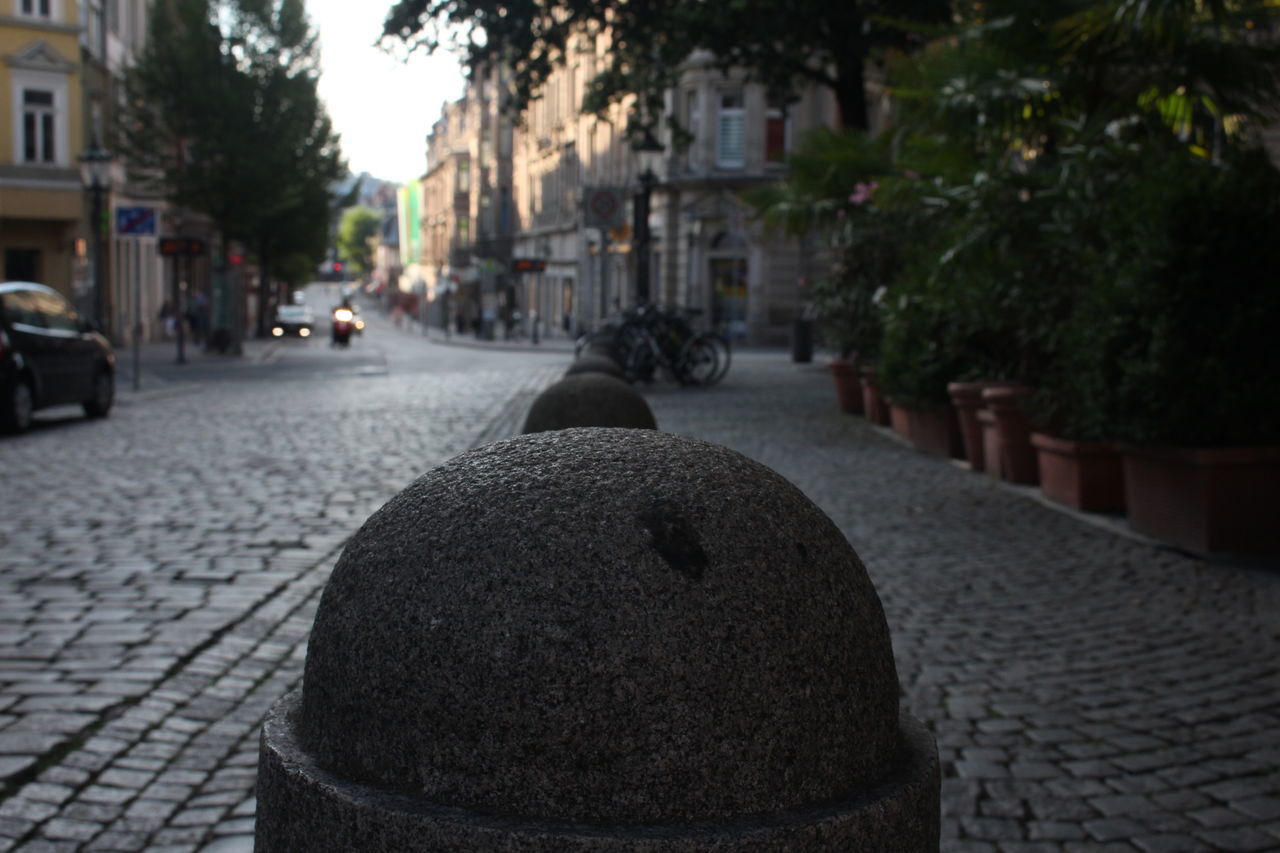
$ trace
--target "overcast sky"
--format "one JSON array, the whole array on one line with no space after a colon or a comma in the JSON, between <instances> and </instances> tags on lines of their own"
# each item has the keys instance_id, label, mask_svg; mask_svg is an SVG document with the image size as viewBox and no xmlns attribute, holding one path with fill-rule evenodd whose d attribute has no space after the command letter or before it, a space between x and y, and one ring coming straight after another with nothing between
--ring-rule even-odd
<instances>
[{"instance_id":1,"label":"overcast sky","mask_svg":"<svg viewBox=\"0 0 1280 853\"><path fill-rule=\"evenodd\" d=\"M319 88L340 138L342 150L353 173L366 171L378 178L402 183L421 175L425 168L425 137L445 102L460 97L463 89L462 73L454 57L441 53L429 58L418 52L406 63L374 47L391 0L307 0L307 9L320 37L323 65Z\"/></svg>"}]
</instances>

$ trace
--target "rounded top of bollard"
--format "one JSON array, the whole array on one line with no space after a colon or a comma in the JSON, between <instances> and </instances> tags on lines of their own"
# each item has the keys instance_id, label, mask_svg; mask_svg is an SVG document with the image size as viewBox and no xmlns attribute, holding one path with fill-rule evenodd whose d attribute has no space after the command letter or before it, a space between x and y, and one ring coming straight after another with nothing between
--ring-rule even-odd
<instances>
[{"instance_id":1,"label":"rounded top of bollard","mask_svg":"<svg viewBox=\"0 0 1280 853\"><path fill-rule=\"evenodd\" d=\"M436 803L509 816L603 823L669 823L763 814L826 803L868 792L893 765L898 747L898 684L883 609L859 559L836 526L794 486L769 469L731 450L689 438L642 430L593 428L530 434L470 451L427 473L377 511L348 543L321 598L307 654L299 730L310 753L333 773L383 787L416 792Z\"/></svg>"},{"instance_id":2,"label":"rounded top of bollard","mask_svg":"<svg viewBox=\"0 0 1280 853\"><path fill-rule=\"evenodd\" d=\"M566 371L566 377L585 373L602 373L625 381L625 372L621 365L611 357L589 351L584 353L575 360Z\"/></svg>"},{"instance_id":3,"label":"rounded top of bollard","mask_svg":"<svg viewBox=\"0 0 1280 853\"><path fill-rule=\"evenodd\" d=\"M567 376L548 387L533 401L524 423L521 433L531 433L579 427L620 427L640 429L656 429L656 421L648 404L642 394L622 380L601 372L587 372Z\"/></svg>"}]
</instances>

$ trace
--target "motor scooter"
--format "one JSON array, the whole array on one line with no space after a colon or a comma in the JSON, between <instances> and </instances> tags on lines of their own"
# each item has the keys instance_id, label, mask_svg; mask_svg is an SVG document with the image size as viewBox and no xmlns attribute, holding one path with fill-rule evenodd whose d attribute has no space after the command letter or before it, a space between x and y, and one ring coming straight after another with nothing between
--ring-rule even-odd
<instances>
[{"instance_id":1,"label":"motor scooter","mask_svg":"<svg viewBox=\"0 0 1280 853\"><path fill-rule=\"evenodd\" d=\"M332 314L331 343L338 346L348 347L355 326L354 319L354 313L349 307L341 306L333 310Z\"/></svg>"}]
</instances>

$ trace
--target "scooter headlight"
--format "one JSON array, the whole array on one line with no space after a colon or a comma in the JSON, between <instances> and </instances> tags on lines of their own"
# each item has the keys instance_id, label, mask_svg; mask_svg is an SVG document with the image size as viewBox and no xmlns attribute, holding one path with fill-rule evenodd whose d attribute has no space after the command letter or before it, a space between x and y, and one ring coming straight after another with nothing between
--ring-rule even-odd
<instances>
[{"instance_id":1,"label":"scooter headlight","mask_svg":"<svg viewBox=\"0 0 1280 853\"><path fill-rule=\"evenodd\" d=\"M340 308L334 311L334 319L340 322L350 322L353 318L354 314L351 310L344 308Z\"/></svg>"}]
</instances>

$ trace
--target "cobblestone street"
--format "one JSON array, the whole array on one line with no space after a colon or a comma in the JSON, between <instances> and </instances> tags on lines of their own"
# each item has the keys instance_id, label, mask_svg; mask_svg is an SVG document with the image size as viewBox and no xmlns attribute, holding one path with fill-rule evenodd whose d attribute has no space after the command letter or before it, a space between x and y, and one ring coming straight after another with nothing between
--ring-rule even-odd
<instances>
[{"instance_id":1,"label":"cobblestone street","mask_svg":"<svg viewBox=\"0 0 1280 853\"><path fill-rule=\"evenodd\" d=\"M267 707L297 683L317 596L346 538L376 508L420 473L470 446L514 433L535 392L561 373L570 356L563 353L444 373L411 372L292 383L228 381L129 399L105 422L70 420L0 444L6 486L0 494L0 778L0 850L246 851L251 848L258 727ZM724 385L700 391L658 384L645 391L661 429L725 444L765 463L796 483L838 523L861 555L886 607L907 708L935 731L943 764L944 851L1245 851L1280 850L1280 571L1200 561L1108 530L941 460L921 455L859 418L839 414L822 365L792 365L781 352L738 354Z\"/></svg>"},{"instance_id":2,"label":"cobblestone street","mask_svg":"<svg viewBox=\"0 0 1280 853\"><path fill-rule=\"evenodd\" d=\"M344 540L369 514L419 474L489 436L488 429L512 430L504 415L563 371L563 359L508 356L500 363L447 373L351 376L303 382L221 382L124 398L110 419L93 423L74 417L0 443L6 485L0 496L0 774L5 781L0 809L0 850L188 850L250 846L259 725L266 708L298 680L315 601ZM428 354L437 349L422 341L409 341Z\"/></svg>"}]
</instances>

